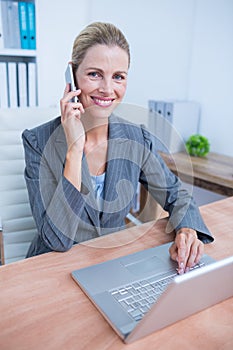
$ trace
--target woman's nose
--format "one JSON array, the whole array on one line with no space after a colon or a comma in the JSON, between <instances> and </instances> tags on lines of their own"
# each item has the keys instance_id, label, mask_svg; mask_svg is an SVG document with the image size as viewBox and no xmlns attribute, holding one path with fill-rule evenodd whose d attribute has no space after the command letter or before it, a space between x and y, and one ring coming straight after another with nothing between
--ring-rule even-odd
<instances>
[{"instance_id":1,"label":"woman's nose","mask_svg":"<svg viewBox=\"0 0 233 350\"><path fill-rule=\"evenodd\" d=\"M101 82L99 87L99 91L102 93L107 94L105 95L110 95L113 91L113 84L112 79L110 79L104 78Z\"/></svg>"}]
</instances>

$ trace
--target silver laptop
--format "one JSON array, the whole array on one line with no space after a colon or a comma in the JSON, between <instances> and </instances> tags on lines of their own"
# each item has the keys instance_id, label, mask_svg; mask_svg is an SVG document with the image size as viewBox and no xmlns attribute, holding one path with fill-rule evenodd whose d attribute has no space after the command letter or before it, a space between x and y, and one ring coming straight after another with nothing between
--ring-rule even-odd
<instances>
[{"instance_id":1,"label":"silver laptop","mask_svg":"<svg viewBox=\"0 0 233 350\"><path fill-rule=\"evenodd\" d=\"M171 260L168 249L171 243L148 249L112 260L73 271L71 275L125 343L130 343L151 333L232 296L233 292L233 256L217 262L208 255L204 255L201 261L189 272L182 275L177 275L177 263Z\"/></svg>"}]
</instances>

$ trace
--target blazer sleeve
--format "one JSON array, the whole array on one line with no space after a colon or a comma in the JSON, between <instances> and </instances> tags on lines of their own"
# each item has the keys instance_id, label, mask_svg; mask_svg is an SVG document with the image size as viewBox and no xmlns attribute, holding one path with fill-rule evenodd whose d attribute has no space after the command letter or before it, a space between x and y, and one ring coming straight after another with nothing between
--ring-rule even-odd
<instances>
[{"instance_id":1,"label":"blazer sleeve","mask_svg":"<svg viewBox=\"0 0 233 350\"><path fill-rule=\"evenodd\" d=\"M201 240L205 243L213 242L214 238L205 224L193 197L189 193L182 185L182 183L178 177L173 173L169 169L157 151L158 142L155 136L151 135L148 130L142 127L142 131L145 144L145 151L143 165L142 164L141 182L148 190L152 196L162 207L165 210L169 213L169 219L167 227L167 231L178 230L183 227L191 228L197 231L198 237Z\"/></svg>"},{"instance_id":2,"label":"blazer sleeve","mask_svg":"<svg viewBox=\"0 0 233 350\"><path fill-rule=\"evenodd\" d=\"M44 150L39 141L38 135L32 130L25 130L22 135L25 154L25 178L32 212L38 231L41 240L45 246L54 251L66 251L72 247L79 224L79 219L85 203L85 197L87 195L80 192L63 176L63 164L61 164L61 173L58 179L52 168L51 170L49 163L44 155Z\"/></svg>"}]
</instances>

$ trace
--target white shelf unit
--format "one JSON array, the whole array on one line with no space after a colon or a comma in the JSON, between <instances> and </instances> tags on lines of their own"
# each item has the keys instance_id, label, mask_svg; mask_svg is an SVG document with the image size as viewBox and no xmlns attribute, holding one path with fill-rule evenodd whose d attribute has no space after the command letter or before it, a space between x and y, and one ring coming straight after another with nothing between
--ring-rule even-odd
<instances>
[{"instance_id":1,"label":"white shelf unit","mask_svg":"<svg viewBox=\"0 0 233 350\"><path fill-rule=\"evenodd\" d=\"M22 107L37 106L38 104L38 86L37 63L37 51L33 49L10 48L4 47L5 42L1 45L0 52L0 108ZM0 0L0 35L4 35L4 26L3 21L6 21L5 15L2 10L2 2L7 0ZM14 32L18 37L22 27L18 24ZM7 3L11 2L18 5L22 1L18 0L8 0ZM24 0L23 2L35 4L36 0ZM12 17L8 17L8 23L11 22ZM34 26L36 21L36 9L35 12L35 18ZM29 17L27 18L27 24L28 26ZM36 39L36 32L35 37Z\"/></svg>"},{"instance_id":2,"label":"white shelf unit","mask_svg":"<svg viewBox=\"0 0 233 350\"><path fill-rule=\"evenodd\" d=\"M22 57L20 56L27 57L36 57L36 50L31 50L23 49L25 50L19 49L13 49L3 48L5 49L0 49L0 56L13 56Z\"/></svg>"},{"instance_id":3,"label":"white shelf unit","mask_svg":"<svg viewBox=\"0 0 233 350\"><path fill-rule=\"evenodd\" d=\"M38 94L37 73L36 56L13 56L2 55L0 58L0 76L3 68L4 72L5 79L0 79L0 108L34 107L38 105ZM2 97L3 90L5 90L4 95L4 102Z\"/></svg>"}]
</instances>

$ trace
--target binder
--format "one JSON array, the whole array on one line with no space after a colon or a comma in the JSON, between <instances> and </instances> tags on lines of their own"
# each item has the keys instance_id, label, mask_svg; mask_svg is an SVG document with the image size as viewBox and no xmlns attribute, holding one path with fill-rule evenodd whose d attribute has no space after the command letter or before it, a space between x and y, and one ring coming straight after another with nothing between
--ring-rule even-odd
<instances>
[{"instance_id":1,"label":"binder","mask_svg":"<svg viewBox=\"0 0 233 350\"><path fill-rule=\"evenodd\" d=\"M164 116L163 135L163 140L166 150L166 152L171 149L172 141L173 143L173 148L174 146L174 145L176 138L177 137L175 131L174 133L173 120L173 112L174 106L173 102L165 102L164 105Z\"/></svg>"},{"instance_id":2,"label":"binder","mask_svg":"<svg viewBox=\"0 0 233 350\"><path fill-rule=\"evenodd\" d=\"M156 102L154 100L150 100L148 101L149 111L153 113L154 112L155 112L156 105L155 107Z\"/></svg>"},{"instance_id":3,"label":"binder","mask_svg":"<svg viewBox=\"0 0 233 350\"><path fill-rule=\"evenodd\" d=\"M20 33L21 49L29 49L29 42L28 27L27 22L28 24L27 17L27 3L25 2L20 2L18 3L18 7L19 21Z\"/></svg>"},{"instance_id":4,"label":"binder","mask_svg":"<svg viewBox=\"0 0 233 350\"><path fill-rule=\"evenodd\" d=\"M4 48L4 39L3 26L3 22L2 7L2 2L1 0L0 9L0 50Z\"/></svg>"},{"instance_id":5,"label":"binder","mask_svg":"<svg viewBox=\"0 0 233 350\"><path fill-rule=\"evenodd\" d=\"M1 12L2 22L3 40L3 47L5 48L9 48L10 38L9 28L8 10L8 1L1 1Z\"/></svg>"},{"instance_id":6,"label":"binder","mask_svg":"<svg viewBox=\"0 0 233 350\"><path fill-rule=\"evenodd\" d=\"M148 103L149 114L148 117L148 125L150 132L154 134L155 132L156 125L155 116L155 101L153 100L149 100Z\"/></svg>"},{"instance_id":7,"label":"binder","mask_svg":"<svg viewBox=\"0 0 233 350\"><path fill-rule=\"evenodd\" d=\"M36 63L32 62L29 62L28 65L28 106L32 107L37 106L37 78Z\"/></svg>"},{"instance_id":8,"label":"binder","mask_svg":"<svg viewBox=\"0 0 233 350\"><path fill-rule=\"evenodd\" d=\"M164 117L164 111L165 103L162 101L156 101L155 106L155 111L159 114Z\"/></svg>"},{"instance_id":9,"label":"binder","mask_svg":"<svg viewBox=\"0 0 233 350\"><path fill-rule=\"evenodd\" d=\"M174 105L173 102L167 102L165 103L164 112L164 116L167 121L171 123L173 122L173 109Z\"/></svg>"},{"instance_id":10,"label":"binder","mask_svg":"<svg viewBox=\"0 0 233 350\"><path fill-rule=\"evenodd\" d=\"M169 100L165 101L155 100L149 100L149 125L151 125L151 130L156 136L158 140L158 150L164 152L168 152L172 153L184 151L185 149L185 142L191 134L198 133L199 128L200 110L200 104L194 101ZM152 112L154 109L154 113Z\"/></svg>"},{"instance_id":11,"label":"binder","mask_svg":"<svg viewBox=\"0 0 233 350\"><path fill-rule=\"evenodd\" d=\"M7 84L9 100L8 103L9 107L14 108L14 107L18 107L18 103L17 86L17 78L16 63L14 62L11 62L7 63Z\"/></svg>"},{"instance_id":12,"label":"binder","mask_svg":"<svg viewBox=\"0 0 233 350\"><path fill-rule=\"evenodd\" d=\"M36 48L36 30L35 11L35 4L33 3L27 3L27 24L28 28L29 44L29 49L35 50Z\"/></svg>"},{"instance_id":13,"label":"binder","mask_svg":"<svg viewBox=\"0 0 233 350\"><path fill-rule=\"evenodd\" d=\"M149 119L148 123L150 131L156 138L156 146L158 151L165 152L166 150L164 146L164 102L162 101L153 100L149 100L148 104L149 110Z\"/></svg>"},{"instance_id":14,"label":"binder","mask_svg":"<svg viewBox=\"0 0 233 350\"><path fill-rule=\"evenodd\" d=\"M19 21L18 10L18 2L16 1L7 1L3 0L5 1L1 1L2 19L2 24L4 43L4 47L7 48L19 48L21 47L20 42Z\"/></svg>"},{"instance_id":15,"label":"binder","mask_svg":"<svg viewBox=\"0 0 233 350\"><path fill-rule=\"evenodd\" d=\"M0 108L8 108L8 99L7 82L7 76L6 63L4 62L0 62Z\"/></svg>"},{"instance_id":16,"label":"binder","mask_svg":"<svg viewBox=\"0 0 233 350\"><path fill-rule=\"evenodd\" d=\"M165 107L165 116L164 135L164 139L168 150L172 153L180 152L185 150L185 143L190 135L198 133L199 120L200 114L200 104L194 101L189 101L175 100L173 101L167 101Z\"/></svg>"},{"instance_id":17,"label":"binder","mask_svg":"<svg viewBox=\"0 0 233 350\"><path fill-rule=\"evenodd\" d=\"M164 115L165 109L164 111L165 105L164 101L158 100L159 101L155 101L155 110L156 114L155 116L156 120L155 127L155 134L159 142L159 150L163 152L167 151L166 150L165 133L164 129L165 127L164 119L165 119Z\"/></svg>"},{"instance_id":18,"label":"binder","mask_svg":"<svg viewBox=\"0 0 233 350\"><path fill-rule=\"evenodd\" d=\"M12 48L19 48L21 47L20 40L19 20L18 11L18 2L16 1L8 1L9 6L8 7L8 15L10 26L10 35Z\"/></svg>"},{"instance_id":19,"label":"binder","mask_svg":"<svg viewBox=\"0 0 233 350\"><path fill-rule=\"evenodd\" d=\"M19 102L18 103L19 107L26 107L27 105L27 76L26 63L24 62L19 62L17 66L17 76L18 98Z\"/></svg>"}]
</instances>

